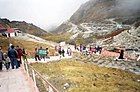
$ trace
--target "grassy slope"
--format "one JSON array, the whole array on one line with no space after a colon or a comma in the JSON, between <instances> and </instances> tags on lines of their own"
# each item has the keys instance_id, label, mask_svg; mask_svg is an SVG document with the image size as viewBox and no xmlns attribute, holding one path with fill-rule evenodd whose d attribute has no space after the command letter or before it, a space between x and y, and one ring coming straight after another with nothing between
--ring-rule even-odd
<instances>
[{"instance_id":1,"label":"grassy slope","mask_svg":"<svg viewBox=\"0 0 140 92\"><path fill-rule=\"evenodd\" d=\"M74 60L64 60L60 62L56 62L45 64L33 64L34 68L35 68L43 75L49 77L50 82L52 82L58 89L62 91L63 87L63 86L65 83L69 83L70 85L70 89L69 87L68 92L139 92L140 90L140 85L137 81L140 77L134 74L122 71L122 70L107 68L103 68L96 66L92 64L78 62Z\"/></svg>"},{"instance_id":2,"label":"grassy slope","mask_svg":"<svg viewBox=\"0 0 140 92\"><path fill-rule=\"evenodd\" d=\"M25 48L27 52L32 52L28 54L31 54L31 56L35 55L32 53L34 53L34 49L38 47L38 49L41 45L43 48L49 48L50 54L51 55L53 55L55 51L54 48L53 48L50 46L45 44L34 42L22 40L19 40L11 38L10 41L13 45L17 46L18 44L21 48ZM9 41L8 38L2 37L0 37L0 46L2 46L5 53L5 51L7 51L9 45Z\"/></svg>"},{"instance_id":3,"label":"grassy slope","mask_svg":"<svg viewBox=\"0 0 140 92\"><path fill-rule=\"evenodd\" d=\"M41 37L47 40L48 40L59 43L60 42L64 41L69 44L73 44L74 46L75 43L79 45L82 44L88 44L90 39L91 42L93 38L91 37L87 40L85 39L81 36L79 36L75 39L71 40L70 37L74 34L72 33L67 32L63 33L57 34L52 33L54 34L48 34L44 36Z\"/></svg>"},{"instance_id":4,"label":"grassy slope","mask_svg":"<svg viewBox=\"0 0 140 92\"><path fill-rule=\"evenodd\" d=\"M63 33L59 34L48 34L42 37L43 38L50 41L56 42L60 43L58 42L67 41L68 41L71 35L71 33Z\"/></svg>"},{"instance_id":5,"label":"grassy slope","mask_svg":"<svg viewBox=\"0 0 140 92\"><path fill-rule=\"evenodd\" d=\"M8 38L0 36L0 46L2 46L2 48L5 52L6 51L9 45L9 42Z\"/></svg>"}]
</instances>

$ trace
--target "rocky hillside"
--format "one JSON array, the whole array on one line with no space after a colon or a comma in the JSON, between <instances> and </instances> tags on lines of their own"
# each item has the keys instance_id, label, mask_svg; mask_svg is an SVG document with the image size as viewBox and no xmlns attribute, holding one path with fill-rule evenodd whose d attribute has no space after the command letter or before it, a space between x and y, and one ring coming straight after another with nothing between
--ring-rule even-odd
<instances>
[{"instance_id":1,"label":"rocky hillside","mask_svg":"<svg viewBox=\"0 0 140 92\"><path fill-rule=\"evenodd\" d=\"M133 48L134 49L135 48L140 49L140 36L139 38L140 34L140 27L136 29L132 29L128 31L126 31L114 37L113 41L113 45L114 44L122 46L125 46L127 48Z\"/></svg>"},{"instance_id":2,"label":"rocky hillside","mask_svg":"<svg viewBox=\"0 0 140 92\"><path fill-rule=\"evenodd\" d=\"M68 37L66 38L71 40L68 42L77 42L77 39L81 44L81 42L84 43L84 42L89 43L95 42L97 38L103 39L115 36L121 33L122 31L121 32L122 28L124 32L125 29L129 30L133 27L138 27L140 24L140 9L139 4L140 6L140 1L138 0L132 0L134 1L126 0L89 0L89 1L82 5L81 6L71 17L67 22L65 22L55 29L53 33L64 34L70 34L69 39ZM121 30L117 30L120 29L121 27Z\"/></svg>"},{"instance_id":3,"label":"rocky hillside","mask_svg":"<svg viewBox=\"0 0 140 92\"><path fill-rule=\"evenodd\" d=\"M70 18L71 22L75 23L76 24L84 23L85 22L90 23L88 22L100 21L105 19L114 18L119 21L125 23L130 23L128 24L134 23L137 19L137 21L140 20L140 9L139 4L140 6L140 1L138 0L132 0L134 1L128 0L91 0L81 6L77 11L78 12L74 13L72 17Z\"/></svg>"},{"instance_id":4,"label":"rocky hillside","mask_svg":"<svg viewBox=\"0 0 140 92\"><path fill-rule=\"evenodd\" d=\"M0 24L1 24L6 28L10 28L8 27L14 28L18 28L22 31L26 33L32 34L33 35L40 36L47 33L47 32L40 28L30 23L26 23L25 21L11 21L7 19L1 19L0 17Z\"/></svg>"},{"instance_id":5,"label":"rocky hillside","mask_svg":"<svg viewBox=\"0 0 140 92\"><path fill-rule=\"evenodd\" d=\"M69 31L72 26L67 24L66 22L62 24L58 27L51 32L53 33L57 33L55 32L60 33L61 33Z\"/></svg>"}]
</instances>

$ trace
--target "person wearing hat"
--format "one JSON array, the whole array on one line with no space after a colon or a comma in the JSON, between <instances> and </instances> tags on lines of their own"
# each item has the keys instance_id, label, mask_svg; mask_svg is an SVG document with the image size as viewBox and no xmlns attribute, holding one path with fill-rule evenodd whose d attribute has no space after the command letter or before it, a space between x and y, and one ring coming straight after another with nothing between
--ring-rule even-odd
<instances>
[{"instance_id":1,"label":"person wearing hat","mask_svg":"<svg viewBox=\"0 0 140 92\"><path fill-rule=\"evenodd\" d=\"M4 64L7 70L10 68L10 61L11 63L10 59L6 53L4 53Z\"/></svg>"}]
</instances>

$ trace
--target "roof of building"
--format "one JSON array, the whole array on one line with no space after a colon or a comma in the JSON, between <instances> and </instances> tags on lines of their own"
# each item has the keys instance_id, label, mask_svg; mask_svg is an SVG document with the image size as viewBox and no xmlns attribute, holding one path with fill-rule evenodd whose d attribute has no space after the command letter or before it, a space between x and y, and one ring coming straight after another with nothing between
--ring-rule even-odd
<instances>
[{"instance_id":1,"label":"roof of building","mask_svg":"<svg viewBox=\"0 0 140 92\"><path fill-rule=\"evenodd\" d=\"M3 32L10 33L14 33L15 32L14 28L9 28L7 29L2 26L2 24L0 24L0 33L5 33Z\"/></svg>"},{"instance_id":2,"label":"roof of building","mask_svg":"<svg viewBox=\"0 0 140 92\"><path fill-rule=\"evenodd\" d=\"M16 31L12 28L8 28L6 32L7 33L14 33Z\"/></svg>"}]
</instances>

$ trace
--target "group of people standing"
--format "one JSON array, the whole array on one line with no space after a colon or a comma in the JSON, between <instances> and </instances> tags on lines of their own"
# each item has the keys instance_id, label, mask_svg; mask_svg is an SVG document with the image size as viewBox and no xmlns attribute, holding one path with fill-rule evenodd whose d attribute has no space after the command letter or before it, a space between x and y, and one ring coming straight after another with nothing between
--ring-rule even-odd
<instances>
[{"instance_id":1,"label":"group of people standing","mask_svg":"<svg viewBox=\"0 0 140 92\"><path fill-rule=\"evenodd\" d=\"M15 47L14 45L10 45L8 49L7 53L3 53L2 48L2 46L0 46L0 72L2 70L3 64L4 62L4 66L5 64L7 71L10 67L11 64L11 68L14 69L16 68L17 69L21 66L22 62L22 59L21 59L23 56L23 60L26 61L27 61L27 59L26 55L27 55L25 51L25 49L22 49L18 46Z\"/></svg>"},{"instance_id":2,"label":"group of people standing","mask_svg":"<svg viewBox=\"0 0 140 92\"><path fill-rule=\"evenodd\" d=\"M97 53L101 54L102 50L102 47L100 46L94 46L96 47L90 46L89 48L84 45L80 44L80 46L77 46L75 43L75 50L77 50L84 54L85 55L90 55L94 53L96 54Z\"/></svg>"},{"instance_id":3,"label":"group of people standing","mask_svg":"<svg viewBox=\"0 0 140 92\"><path fill-rule=\"evenodd\" d=\"M65 47L59 46L55 46L56 53L57 51L60 57L61 59L61 57L65 57L65 53L66 54L69 56L73 55L72 54L72 51L70 47L68 47L66 51L64 48Z\"/></svg>"},{"instance_id":4,"label":"group of people standing","mask_svg":"<svg viewBox=\"0 0 140 92\"><path fill-rule=\"evenodd\" d=\"M41 59L44 59L45 62L45 58L49 58L47 59L51 58L49 56L49 49L48 48L44 49L41 47L38 49L39 48L35 48L35 61L39 61L37 60L41 61Z\"/></svg>"}]
</instances>

